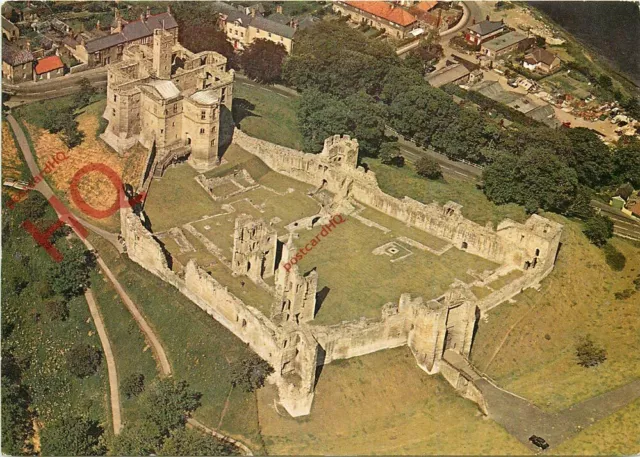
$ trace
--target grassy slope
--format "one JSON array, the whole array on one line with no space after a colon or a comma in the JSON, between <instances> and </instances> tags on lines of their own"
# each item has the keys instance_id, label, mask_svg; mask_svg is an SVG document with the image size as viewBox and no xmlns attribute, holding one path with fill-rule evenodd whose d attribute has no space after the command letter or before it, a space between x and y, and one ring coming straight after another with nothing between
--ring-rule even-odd
<instances>
[{"instance_id":1,"label":"grassy slope","mask_svg":"<svg viewBox=\"0 0 640 457\"><path fill-rule=\"evenodd\" d=\"M481 224L491 221L495 225L507 217L517 221L524 221L527 217L522 207L512 204L498 206L487 200L482 191L478 190L473 183L452 179L426 180L418 176L410 166L398 168L381 164L378 160L367 158L366 162L375 173L379 184L383 191L398 198L408 196L424 203L430 203L434 201L443 204L451 200L463 205L462 213L469 219Z\"/></svg>"},{"instance_id":2,"label":"grassy slope","mask_svg":"<svg viewBox=\"0 0 640 457\"><path fill-rule=\"evenodd\" d=\"M267 86L249 85L239 80L234 87L234 118L244 132L252 136L295 149L302 149L302 137L298 129L296 111L297 103L295 97L291 96L286 97L273 91ZM241 106L249 106L249 109L237 109Z\"/></svg>"},{"instance_id":3,"label":"grassy slope","mask_svg":"<svg viewBox=\"0 0 640 457\"><path fill-rule=\"evenodd\" d=\"M234 336L175 289L124 257L120 257L112 246L94 237L93 242L106 262L157 333L166 351L174 372L174 378L187 380L192 388L202 393L202 405L193 416L212 427L218 428L222 411L231 387L231 366L249 354L249 350ZM254 395L236 391L230 396L228 409L220 426L221 431L245 439L252 449L260 450L260 440Z\"/></svg>"},{"instance_id":4,"label":"grassy slope","mask_svg":"<svg viewBox=\"0 0 640 457\"><path fill-rule=\"evenodd\" d=\"M430 376L418 368L410 351L405 347L380 352L352 359L335 362L323 368L317 386L311 415L299 418L291 418L283 411L278 411L273 407L274 389L262 389L259 394L260 404L259 408L262 431L269 454L389 454L406 454L410 455L431 454L520 455L529 454L528 450L493 421L483 418L475 405L459 396L441 376Z\"/></svg>"}]
</instances>

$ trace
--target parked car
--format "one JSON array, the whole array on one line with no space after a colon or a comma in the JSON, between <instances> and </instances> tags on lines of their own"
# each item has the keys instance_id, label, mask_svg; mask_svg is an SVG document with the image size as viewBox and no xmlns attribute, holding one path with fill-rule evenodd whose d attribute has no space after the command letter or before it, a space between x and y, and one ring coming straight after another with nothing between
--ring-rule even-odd
<instances>
[{"instance_id":1,"label":"parked car","mask_svg":"<svg viewBox=\"0 0 640 457\"><path fill-rule=\"evenodd\" d=\"M534 435L532 435L529 439L534 445L542 449L542 450L546 450L549 446L549 444L541 437Z\"/></svg>"}]
</instances>

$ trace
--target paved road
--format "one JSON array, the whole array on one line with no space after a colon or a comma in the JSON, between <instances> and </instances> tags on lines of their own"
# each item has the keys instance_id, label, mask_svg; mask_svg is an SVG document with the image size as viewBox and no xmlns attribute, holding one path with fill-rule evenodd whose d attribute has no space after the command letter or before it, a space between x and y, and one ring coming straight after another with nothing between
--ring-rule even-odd
<instances>
[{"instance_id":1,"label":"paved road","mask_svg":"<svg viewBox=\"0 0 640 457\"><path fill-rule=\"evenodd\" d=\"M99 336L107 364L109 385L110 387L110 398L114 435L120 434L122 427L121 408L119 390L119 385L116 365L111 346L104 324L92 291L91 289L86 289L85 295L91 314Z\"/></svg>"},{"instance_id":2,"label":"paved road","mask_svg":"<svg viewBox=\"0 0 640 457\"><path fill-rule=\"evenodd\" d=\"M488 379L480 374L466 359L456 352L449 350L444 353L444 359L456 368L475 384L482 393L486 402L489 417L504 427L507 431L532 450L539 450L529 441L529 437L533 435L540 436L546 440L551 447L557 446L591 425L607 417L640 397L640 379L631 382L621 387L589 399L557 413L548 413L535 406L525 399L498 387Z\"/></svg>"}]
</instances>

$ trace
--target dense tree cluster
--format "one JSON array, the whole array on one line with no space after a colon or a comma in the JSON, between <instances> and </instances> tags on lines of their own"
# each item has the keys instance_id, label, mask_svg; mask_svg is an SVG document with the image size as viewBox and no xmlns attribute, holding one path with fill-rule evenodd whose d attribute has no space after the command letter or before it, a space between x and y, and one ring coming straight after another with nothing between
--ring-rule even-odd
<instances>
[{"instance_id":1,"label":"dense tree cluster","mask_svg":"<svg viewBox=\"0 0 640 457\"><path fill-rule=\"evenodd\" d=\"M282 70L283 62L287 54L286 48L281 44L264 39L258 39L248 46L242 53L240 57L240 61L242 68L247 76L252 79L261 83L272 84L280 81Z\"/></svg>"}]
</instances>

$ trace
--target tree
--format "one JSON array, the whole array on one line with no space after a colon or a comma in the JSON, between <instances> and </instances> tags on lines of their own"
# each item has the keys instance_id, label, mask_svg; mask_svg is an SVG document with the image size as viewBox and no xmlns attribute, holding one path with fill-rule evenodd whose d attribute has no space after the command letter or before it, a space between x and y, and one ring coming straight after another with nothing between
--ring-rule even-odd
<instances>
[{"instance_id":1,"label":"tree","mask_svg":"<svg viewBox=\"0 0 640 457\"><path fill-rule=\"evenodd\" d=\"M96 89L92 85L88 78L85 77L80 80L79 85L79 90L75 94L73 98L73 104L76 110L86 106L90 103L91 97L96 93Z\"/></svg>"},{"instance_id":2,"label":"tree","mask_svg":"<svg viewBox=\"0 0 640 457\"><path fill-rule=\"evenodd\" d=\"M232 383L233 387L239 387L248 392L252 392L263 386L266 379L274 371L270 364L253 353L251 356L243 360L232 369Z\"/></svg>"},{"instance_id":3,"label":"tree","mask_svg":"<svg viewBox=\"0 0 640 457\"><path fill-rule=\"evenodd\" d=\"M103 432L102 428L94 421L81 417L72 417L66 416L61 419L55 421L49 424L42 430L41 437L41 451L42 455L53 456L79 456L98 455L103 451L99 447L99 439Z\"/></svg>"},{"instance_id":4,"label":"tree","mask_svg":"<svg viewBox=\"0 0 640 457\"><path fill-rule=\"evenodd\" d=\"M69 314L69 309L67 304L65 301L57 299L49 299L44 303L46 311L52 321L64 321L68 318Z\"/></svg>"},{"instance_id":5,"label":"tree","mask_svg":"<svg viewBox=\"0 0 640 457\"><path fill-rule=\"evenodd\" d=\"M382 163L386 165L391 165L395 166L400 167L404 166L405 160L401 154L397 143L386 142L382 144L380 148L379 157Z\"/></svg>"},{"instance_id":6,"label":"tree","mask_svg":"<svg viewBox=\"0 0 640 457\"><path fill-rule=\"evenodd\" d=\"M607 240L613 236L613 229L614 225L612 220L609 217L597 214L587 219L583 232L592 243L600 247L604 246L607 242Z\"/></svg>"},{"instance_id":7,"label":"tree","mask_svg":"<svg viewBox=\"0 0 640 457\"><path fill-rule=\"evenodd\" d=\"M86 250L84 246L78 242L66 243L65 241L62 246L57 246L63 257L60 262L51 262L49 269L48 280L53 290L58 294L68 299L83 293L90 284L90 272L94 265L94 257Z\"/></svg>"},{"instance_id":8,"label":"tree","mask_svg":"<svg viewBox=\"0 0 640 457\"><path fill-rule=\"evenodd\" d=\"M618 183L628 182L637 189L640 188L640 139L634 137L629 138L622 138L618 141L613 160L614 164L614 175Z\"/></svg>"},{"instance_id":9,"label":"tree","mask_svg":"<svg viewBox=\"0 0 640 457\"><path fill-rule=\"evenodd\" d=\"M566 216L576 217L585 220L593 216L595 211L591 205L592 192L587 186L579 185L574 199L566 212Z\"/></svg>"},{"instance_id":10,"label":"tree","mask_svg":"<svg viewBox=\"0 0 640 457\"><path fill-rule=\"evenodd\" d=\"M176 456L201 456L224 455L233 455L237 454L237 450L230 444L222 441L209 434L205 434L195 429L177 429L164 441L162 446L157 455Z\"/></svg>"},{"instance_id":11,"label":"tree","mask_svg":"<svg viewBox=\"0 0 640 457\"><path fill-rule=\"evenodd\" d=\"M5 374L5 355L3 354L2 363L1 393L2 409L2 431L1 435L2 441L2 448L5 455L20 455L24 454L25 441L32 432L32 419L29 410L29 399L28 394L24 388L17 383L12 381Z\"/></svg>"},{"instance_id":12,"label":"tree","mask_svg":"<svg viewBox=\"0 0 640 457\"><path fill-rule=\"evenodd\" d=\"M84 378L92 375L96 372L100 365L102 360L102 352L98 349L87 344L80 343L76 343L66 354L67 367L72 374L80 378Z\"/></svg>"},{"instance_id":13,"label":"tree","mask_svg":"<svg viewBox=\"0 0 640 457\"><path fill-rule=\"evenodd\" d=\"M564 155L567 161L567 164L576 170L580 183L588 186L594 188L606 185L610 182L613 169L612 154L608 146L601 141L597 134L589 129L579 127L570 129L566 133L571 143L571 148L570 153Z\"/></svg>"},{"instance_id":14,"label":"tree","mask_svg":"<svg viewBox=\"0 0 640 457\"><path fill-rule=\"evenodd\" d=\"M136 397L142 393L145 388L144 379L144 375L140 373L132 373L121 381L121 390L124 395L128 398Z\"/></svg>"},{"instance_id":15,"label":"tree","mask_svg":"<svg viewBox=\"0 0 640 457\"><path fill-rule=\"evenodd\" d=\"M616 192L619 196L626 200L632 195L634 190L633 186L629 183L625 183L618 187L618 188Z\"/></svg>"},{"instance_id":16,"label":"tree","mask_svg":"<svg viewBox=\"0 0 640 457\"><path fill-rule=\"evenodd\" d=\"M497 155L493 162L483 170L484 191L486 196L497 204L514 203L524 205L528 212L533 213L539 208L566 214L574 201L578 190L577 173L550 151L534 147L528 149L520 156L505 153Z\"/></svg>"},{"instance_id":17,"label":"tree","mask_svg":"<svg viewBox=\"0 0 640 457\"><path fill-rule=\"evenodd\" d=\"M416 162L415 167L417 174L423 177L430 179L437 179L442 177L442 170L440 164L431 157L423 156Z\"/></svg>"},{"instance_id":18,"label":"tree","mask_svg":"<svg viewBox=\"0 0 640 457\"><path fill-rule=\"evenodd\" d=\"M602 363L606 360L607 356L606 350L604 348L596 346L590 335L585 335L579 342L576 347L576 356L578 360L578 365L588 368L596 366Z\"/></svg>"},{"instance_id":19,"label":"tree","mask_svg":"<svg viewBox=\"0 0 640 457\"><path fill-rule=\"evenodd\" d=\"M162 443L162 437L157 425L143 420L139 420L125 426L121 433L115 437L112 443L110 451L111 455L130 456L139 456L156 454L161 447Z\"/></svg>"},{"instance_id":20,"label":"tree","mask_svg":"<svg viewBox=\"0 0 640 457\"><path fill-rule=\"evenodd\" d=\"M263 83L271 84L280 81L282 73L282 68L283 62L287 54L286 48L281 44L264 39L257 39L245 49L241 55L240 60L241 65L246 75L253 80Z\"/></svg>"},{"instance_id":21,"label":"tree","mask_svg":"<svg viewBox=\"0 0 640 457\"><path fill-rule=\"evenodd\" d=\"M347 98L345 102L348 112L347 133L358 140L360 152L366 156L377 156L381 145L385 139L385 131L384 112L382 106L375 101L373 97L367 95L363 90Z\"/></svg>"},{"instance_id":22,"label":"tree","mask_svg":"<svg viewBox=\"0 0 640 457\"><path fill-rule=\"evenodd\" d=\"M158 380L150 385L141 398L141 406L145 419L157 427L160 436L168 436L171 431L184 425L186 421L186 416L200 406L200 400L201 394L190 389L186 381L178 381L168 378Z\"/></svg>"},{"instance_id":23,"label":"tree","mask_svg":"<svg viewBox=\"0 0 640 457\"><path fill-rule=\"evenodd\" d=\"M599 86L604 89L607 90L611 90L613 86L613 82L610 76L604 74L600 74L602 75L599 75L597 81Z\"/></svg>"}]
</instances>

